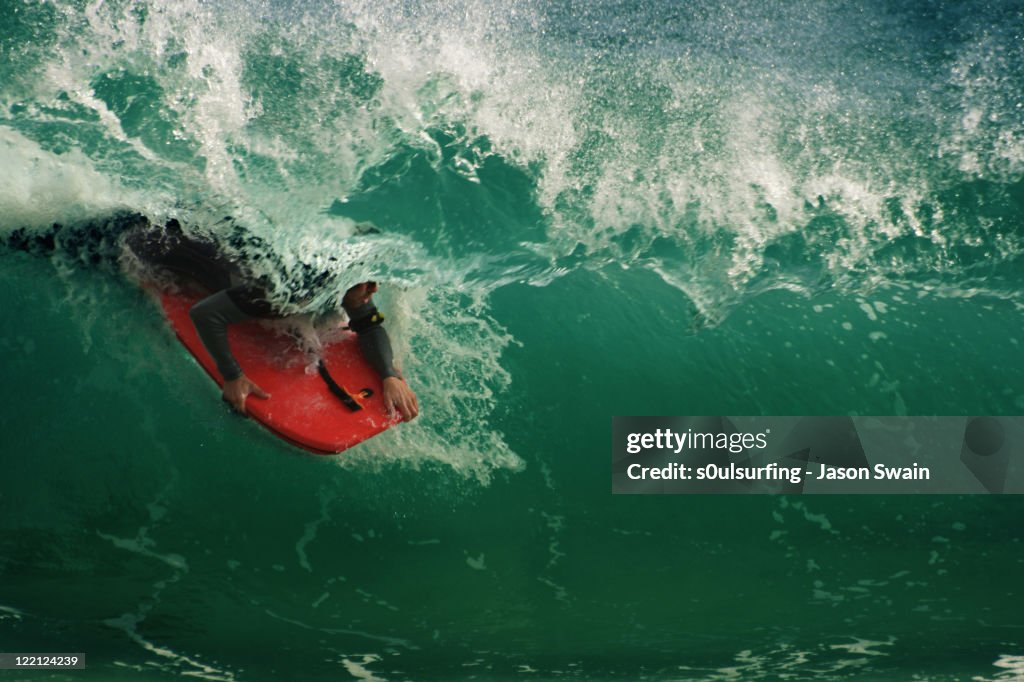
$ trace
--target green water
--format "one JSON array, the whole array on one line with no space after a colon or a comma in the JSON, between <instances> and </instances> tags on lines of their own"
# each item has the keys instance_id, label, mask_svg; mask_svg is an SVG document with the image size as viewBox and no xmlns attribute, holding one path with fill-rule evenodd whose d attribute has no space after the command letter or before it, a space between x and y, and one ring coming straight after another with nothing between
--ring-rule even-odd
<instances>
[{"instance_id":1,"label":"green water","mask_svg":"<svg viewBox=\"0 0 1024 682\"><path fill-rule=\"evenodd\" d=\"M216 235L227 213L269 242L274 252L245 254L285 292L305 264L336 268L340 293L349 277L379 279L389 329L424 414L336 458L305 456L226 410L214 387L173 337L153 303L109 258L99 265L66 244L49 254L0 251L0 380L0 651L85 652L86 671L5 672L10 679L477 680L1015 680L1024 673L1022 505L1015 496L612 497L608 464L612 415L697 414L1019 414L1024 404L1021 253L1024 210L1024 13L1018 3L693 3L472 3L424 4L49 2L6 0L0 50L0 235L136 210ZM359 235L355 224L370 222L381 234Z\"/></svg>"}]
</instances>

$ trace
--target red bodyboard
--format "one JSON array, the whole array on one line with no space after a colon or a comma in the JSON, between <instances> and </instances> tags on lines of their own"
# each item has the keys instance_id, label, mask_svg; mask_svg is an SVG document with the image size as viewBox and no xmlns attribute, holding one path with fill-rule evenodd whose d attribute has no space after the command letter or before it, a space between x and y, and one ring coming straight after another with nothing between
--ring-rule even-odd
<instances>
[{"instance_id":1,"label":"red bodyboard","mask_svg":"<svg viewBox=\"0 0 1024 682\"><path fill-rule=\"evenodd\" d=\"M362 357L354 332L346 332L337 340L324 344L320 357L334 381L348 392L363 408L353 411L332 392L324 378L317 372L316 361L303 351L289 335L265 326L257 319L229 326L229 340L232 352L246 376L271 395L267 400L249 396L246 402L248 414L276 435L297 446L316 454L336 454L393 426L401 418L388 416L383 402L381 379ZM188 311L204 295L192 292L161 292L157 295L165 313L180 340L212 378L222 387L223 382L215 364L203 345Z\"/></svg>"}]
</instances>

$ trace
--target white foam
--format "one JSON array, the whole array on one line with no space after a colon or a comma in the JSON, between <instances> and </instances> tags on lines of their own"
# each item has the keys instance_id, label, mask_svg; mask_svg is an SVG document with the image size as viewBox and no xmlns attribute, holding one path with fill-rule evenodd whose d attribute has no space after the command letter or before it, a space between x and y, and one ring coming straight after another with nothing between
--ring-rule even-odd
<instances>
[{"instance_id":1,"label":"white foam","mask_svg":"<svg viewBox=\"0 0 1024 682\"><path fill-rule=\"evenodd\" d=\"M370 671L366 666L379 661L380 657L374 654L364 655L357 661L347 658L343 658L342 662L347 672L355 678L367 682L386 682L386 679L378 676Z\"/></svg>"},{"instance_id":2,"label":"white foam","mask_svg":"<svg viewBox=\"0 0 1024 682\"><path fill-rule=\"evenodd\" d=\"M140 529L140 535L135 538L121 538L97 531L98 536L112 543L115 547L150 558L155 559L173 568L185 572L189 571L185 557L175 553L161 554L149 549L157 544L151 539L147 537L145 529Z\"/></svg>"},{"instance_id":3,"label":"white foam","mask_svg":"<svg viewBox=\"0 0 1024 682\"><path fill-rule=\"evenodd\" d=\"M139 616L123 613L120 617L107 619L103 622L107 625L122 631L134 642L147 651L170 662L173 671L181 675L219 682L233 682L236 678L233 672L213 667L200 661L196 657L178 653L168 647L156 644L142 637L137 630L138 625L143 619Z\"/></svg>"},{"instance_id":4,"label":"white foam","mask_svg":"<svg viewBox=\"0 0 1024 682\"><path fill-rule=\"evenodd\" d=\"M39 144L8 128L0 126L0 167L4 172L4 181L0 183L0 213L4 227L39 227L66 220L70 217L106 212L130 202L132 195L103 173L97 171L90 159L75 148L60 155L43 149Z\"/></svg>"},{"instance_id":5,"label":"white foam","mask_svg":"<svg viewBox=\"0 0 1024 682\"><path fill-rule=\"evenodd\" d=\"M389 430L337 461L340 466L376 467L386 462L409 462L440 461L468 477L487 483L495 469L522 470L525 462L508 446L502 434L486 425L486 416L496 408L500 393L508 388L512 379L501 363L501 353L513 340L494 320L467 304L465 295L455 292L411 288L387 298L388 323L398 359L419 399L422 414L418 419Z\"/></svg>"},{"instance_id":6,"label":"white foam","mask_svg":"<svg viewBox=\"0 0 1024 682\"><path fill-rule=\"evenodd\" d=\"M295 547L300 566L309 572L313 572L306 553L306 548L310 543L316 539L318 528L325 522L330 520L329 509L329 504L332 499L321 490L319 495L320 503L320 513L318 518L306 524L301 537L297 542Z\"/></svg>"},{"instance_id":7,"label":"white foam","mask_svg":"<svg viewBox=\"0 0 1024 682\"><path fill-rule=\"evenodd\" d=\"M1024 170L1024 135L1021 124L1024 108L1019 81L1021 65L1024 61L1024 46L1018 37L1022 27L1020 14L1016 25L1011 21L993 27L980 12L967 21L974 24L970 31L971 37L963 42L949 72L949 85L959 92L959 117L951 117L947 123L949 136L941 141L940 152L959 158L959 170L967 175L1000 179L1012 179Z\"/></svg>"}]
</instances>

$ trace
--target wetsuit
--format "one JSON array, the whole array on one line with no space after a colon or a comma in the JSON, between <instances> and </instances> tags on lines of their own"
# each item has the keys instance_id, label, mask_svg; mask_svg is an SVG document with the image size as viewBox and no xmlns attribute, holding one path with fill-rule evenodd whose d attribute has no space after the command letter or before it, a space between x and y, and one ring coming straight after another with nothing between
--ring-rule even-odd
<instances>
[{"instance_id":1,"label":"wetsuit","mask_svg":"<svg viewBox=\"0 0 1024 682\"><path fill-rule=\"evenodd\" d=\"M237 265L225 259L213 243L185 235L176 220L171 220L164 229L141 225L128 232L126 244L143 262L167 269L195 280L214 293L195 304L190 311L190 316L206 349L214 360L224 380L229 381L239 378L243 373L230 350L227 331L230 324L252 319L278 319L285 316L275 310L262 285L248 281ZM401 377L393 363L393 353L389 337L380 322L381 317L372 302L353 308L343 306L350 319L349 327L357 333L359 346L365 358L382 378Z\"/></svg>"}]
</instances>

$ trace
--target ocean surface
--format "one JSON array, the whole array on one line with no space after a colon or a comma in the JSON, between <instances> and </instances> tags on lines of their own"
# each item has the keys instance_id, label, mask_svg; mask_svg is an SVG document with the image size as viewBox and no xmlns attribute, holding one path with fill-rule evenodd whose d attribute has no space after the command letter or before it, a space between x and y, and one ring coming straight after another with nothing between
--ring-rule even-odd
<instances>
[{"instance_id":1,"label":"ocean surface","mask_svg":"<svg viewBox=\"0 0 1024 682\"><path fill-rule=\"evenodd\" d=\"M223 238L226 215L267 242L273 251L244 254L283 297L304 266L332 269L340 282L376 278L399 359L421 402L422 416L335 458L306 455L231 413L118 259L116 233L83 250L59 235L54 251L0 250L0 652L85 652L86 671L0 672L3 679L46 680L674 680L1024 680L1024 499L1012 496L611 496L609 456L612 415L1006 415L1024 412L1024 6L1020 1L622 0L450 0L446 2L0 0L0 241L129 211L182 222L190 232Z\"/></svg>"}]
</instances>

